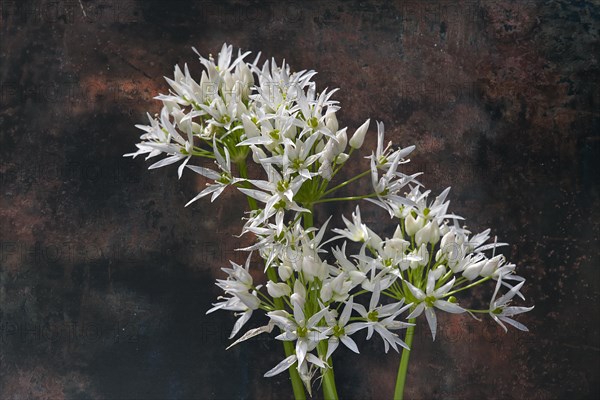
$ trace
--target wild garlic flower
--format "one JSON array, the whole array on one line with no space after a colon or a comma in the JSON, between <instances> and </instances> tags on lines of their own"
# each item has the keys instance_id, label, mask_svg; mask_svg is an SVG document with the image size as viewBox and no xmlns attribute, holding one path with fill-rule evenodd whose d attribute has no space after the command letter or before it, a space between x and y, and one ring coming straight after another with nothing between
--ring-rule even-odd
<instances>
[{"instance_id":1,"label":"wild garlic flower","mask_svg":"<svg viewBox=\"0 0 600 400\"><path fill-rule=\"evenodd\" d=\"M434 340L438 329L437 312L487 314L506 330L505 322L523 331L528 329L512 318L534 308L509 306L515 295L523 299L524 279L516 274L516 266L495 251L506 243L490 242L490 229L474 235L462 224L463 218L449 212L448 188L435 197L417 179L421 173L407 174L402 170L415 146L398 147L386 141L384 123L377 122L377 148L366 151L365 171L338 184L338 175L348 161L359 164L363 158L353 159L353 152L361 152L371 123L369 118L349 136L347 127L341 127L336 114L340 108L333 96L338 89L318 91L314 80L315 70L293 71L287 63L268 60L259 65L260 53L250 62L250 52L235 51L224 43L216 59L198 54L203 70L199 80L192 78L187 64L175 67L173 80L166 77L170 90L156 97L163 105L159 113L148 117L149 125L135 125L143 131L135 152L123 155L129 157L162 158L150 165L149 170L176 164L179 179L187 168L209 182L186 206L210 194L212 202L231 187L247 197L249 207L241 233L253 235L256 241L239 250L252 252L263 260L257 269L267 275L256 284L250 271L250 255L243 266L231 262L231 267L222 269L228 276L215 283L225 292L207 313L227 309L237 316L230 338L236 337L255 312L264 312L270 323L243 333L231 346L278 328L276 339L294 344L284 359L264 375L273 376L293 367L310 394L314 376L322 377L324 386L332 387L327 377L333 368L332 356L341 343L357 354L360 348L350 336L365 329L369 340L377 333L383 340L385 352L409 348L396 332L404 328L413 330L413 321L424 313ZM320 203L364 200L385 210L392 220L394 232L391 237L364 222L357 204L349 220L342 216L345 227L327 228L331 218L320 226L313 211ZM495 281L495 288L488 308L470 309L464 295L473 287ZM336 192L343 187L367 188L367 192L348 197L336 197ZM198 158L214 160L215 168L193 165ZM366 179L368 184L351 186L360 179ZM254 162L258 168L247 168L247 162ZM500 295L500 287L507 287L508 293ZM348 247L357 251L349 255Z\"/></svg>"},{"instance_id":2,"label":"wild garlic flower","mask_svg":"<svg viewBox=\"0 0 600 400\"><path fill-rule=\"evenodd\" d=\"M356 322L347 326L346 331L352 333L361 329L367 329L367 339L371 338L374 332L378 333L384 341L385 353L389 351L390 345L394 350L398 351L397 345L408 348L405 342L400 339L398 335L389 331L408 327L413 324L395 320L397 317L409 308L411 304L404 306L403 301L393 303L385 305L378 305L381 292L381 288L378 282L374 288L369 305L368 311L362 304L354 304L354 309L366 320L363 322Z\"/></svg>"},{"instance_id":3,"label":"wild garlic flower","mask_svg":"<svg viewBox=\"0 0 600 400\"><path fill-rule=\"evenodd\" d=\"M427 281L425 292L419 288L415 287L409 282L404 282L415 299L415 308L408 317L409 319L418 317L424 311L432 336L434 341L437 330L437 319L434 308L454 314L464 313L466 310L454 303L443 299L452 288L455 282L455 277L448 282L436 289L437 274L430 272Z\"/></svg>"},{"instance_id":4,"label":"wild garlic flower","mask_svg":"<svg viewBox=\"0 0 600 400\"><path fill-rule=\"evenodd\" d=\"M499 289L502 283L501 278L497 282L495 290L490 303L489 314L504 330L506 333L507 329L503 322L507 323L522 331L528 331L527 327L521 323L515 321L512 317L519 314L530 311L534 308L534 306L528 307L523 307L507 306L516 294L520 294L519 291L525 282L523 281L509 290L510 291L497 299L496 298Z\"/></svg>"}]
</instances>

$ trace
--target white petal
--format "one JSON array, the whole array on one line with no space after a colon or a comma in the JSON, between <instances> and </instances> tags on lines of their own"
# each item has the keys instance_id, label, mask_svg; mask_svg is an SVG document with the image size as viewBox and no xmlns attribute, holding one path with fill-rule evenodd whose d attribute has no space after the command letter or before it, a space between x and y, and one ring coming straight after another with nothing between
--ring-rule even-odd
<instances>
[{"instance_id":1,"label":"white petal","mask_svg":"<svg viewBox=\"0 0 600 400\"><path fill-rule=\"evenodd\" d=\"M339 345L339 339L336 337L331 337L328 341L328 348L327 350L326 359L329 359L333 353L337 348Z\"/></svg>"},{"instance_id":2,"label":"white petal","mask_svg":"<svg viewBox=\"0 0 600 400\"><path fill-rule=\"evenodd\" d=\"M512 306L510 307L506 307L502 312L502 316L512 316L531 311L534 307L535 306L527 307L520 307Z\"/></svg>"},{"instance_id":3,"label":"white petal","mask_svg":"<svg viewBox=\"0 0 600 400\"><path fill-rule=\"evenodd\" d=\"M307 361L320 367L321 368L327 368L327 365L319 358L313 354L312 353L308 353L306 359Z\"/></svg>"},{"instance_id":4,"label":"white petal","mask_svg":"<svg viewBox=\"0 0 600 400\"><path fill-rule=\"evenodd\" d=\"M434 302L434 306L444 311L457 314L466 312L466 310L454 303L448 302L450 301L441 300L437 300Z\"/></svg>"},{"instance_id":5,"label":"white petal","mask_svg":"<svg viewBox=\"0 0 600 400\"><path fill-rule=\"evenodd\" d=\"M434 291L434 297L438 298L445 294L446 293L453 287L455 280L454 276L452 279L441 287Z\"/></svg>"},{"instance_id":6,"label":"white petal","mask_svg":"<svg viewBox=\"0 0 600 400\"><path fill-rule=\"evenodd\" d=\"M369 306L369 309L372 310L376 308L379 301L381 289L381 283L379 279L377 279L371 298Z\"/></svg>"},{"instance_id":7,"label":"white petal","mask_svg":"<svg viewBox=\"0 0 600 400\"><path fill-rule=\"evenodd\" d=\"M188 168L197 173L210 179L215 180L219 179L221 175L217 172L213 170L207 168L196 166L187 165L187 169Z\"/></svg>"},{"instance_id":8,"label":"white petal","mask_svg":"<svg viewBox=\"0 0 600 400\"><path fill-rule=\"evenodd\" d=\"M319 321L323 318L326 312L328 312L328 308L324 308L309 318L308 322L307 322L306 326L312 328L316 326Z\"/></svg>"},{"instance_id":9,"label":"white petal","mask_svg":"<svg viewBox=\"0 0 600 400\"><path fill-rule=\"evenodd\" d=\"M248 331L243 335L236 341L226 348L228 349L246 340L263 333L270 333L273 329L275 325L272 320L265 326L261 327L252 329Z\"/></svg>"},{"instance_id":10,"label":"white petal","mask_svg":"<svg viewBox=\"0 0 600 400\"><path fill-rule=\"evenodd\" d=\"M341 326L345 326L348 322L352 311L353 305L353 297L350 297L347 301L343 311L340 317L339 322Z\"/></svg>"},{"instance_id":11,"label":"white petal","mask_svg":"<svg viewBox=\"0 0 600 400\"><path fill-rule=\"evenodd\" d=\"M180 160L185 157L182 155L173 155L168 157L167 157L149 166L148 169L154 169L162 167L168 165L172 164Z\"/></svg>"},{"instance_id":12,"label":"white petal","mask_svg":"<svg viewBox=\"0 0 600 400\"><path fill-rule=\"evenodd\" d=\"M207 195L217 191L222 188L224 188L224 186L218 185L210 185L202 191L192 199L186 203L185 207L189 206L191 204L197 200Z\"/></svg>"},{"instance_id":13,"label":"white petal","mask_svg":"<svg viewBox=\"0 0 600 400\"><path fill-rule=\"evenodd\" d=\"M432 334L433 340L435 340L436 333L437 327L437 318L434 309L429 307L425 309L425 313L428 324Z\"/></svg>"},{"instance_id":14,"label":"white petal","mask_svg":"<svg viewBox=\"0 0 600 400\"><path fill-rule=\"evenodd\" d=\"M417 300L424 300L426 296L424 292L421 289L417 288L407 281L404 281L404 284L405 283L412 294Z\"/></svg>"},{"instance_id":15,"label":"white petal","mask_svg":"<svg viewBox=\"0 0 600 400\"><path fill-rule=\"evenodd\" d=\"M276 366L263 375L265 376L263 377L271 377L276 375L290 368L297 360L297 359L296 355L291 355L282 361Z\"/></svg>"},{"instance_id":16,"label":"white petal","mask_svg":"<svg viewBox=\"0 0 600 400\"><path fill-rule=\"evenodd\" d=\"M346 326L345 329L344 329L347 335L350 335L369 326L369 323L365 322L357 322Z\"/></svg>"},{"instance_id":17,"label":"white petal","mask_svg":"<svg viewBox=\"0 0 600 400\"><path fill-rule=\"evenodd\" d=\"M529 331L527 327L521 323L518 322L512 319L507 317L499 316L500 319L505 322L509 324L522 331L526 331L527 332Z\"/></svg>"},{"instance_id":18,"label":"white petal","mask_svg":"<svg viewBox=\"0 0 600 400\"><path fill-rule=\"evenodd\" d=\"M515 294L519 293L520 288L522 287L525 282L526 281L522 281L522 282L515 286L511 288L508 292L498 299L497 299L496 303L499 307L500 306L507 303L509 300L513 298Z\"/></svg>"},{"instance_id":19,"label":"white petal","mask_svg":"<svg viewBox=\"0 0 600 400\"><path fill-rule=\"evenodd\" d=\"M412 312L411 312L407 318L408 319L410 319L418 317L423 311L425 307L425 303L423 302L421 303L419 303Z\"/></svg>"},{"instance_id":20,"label":"white petal","mask_svg":"<svg viewBox=\"0 0 600 400\"><path fill-rule=\"evenodd\" d=\"M301 339L297 341L295 349L296 349L296 355L298 360L298 364L302 364L303 363L307 353L308 349L308 345L306 341Z\"/></svg>"},{"instance_id":21,"label":"white petal","mask_svg":"<svg viewBox=\"0 0 600 400\"><path fill-rule=\"evenodd\" d=\"M252 310L245 311L236 321L233 328L233 329L229 337L229 339L233 338L245 324L250 318L252 314Z\"/></svg>"},{"instance_id":22,"label":"white petal","mask_svg":"<svg viewBox=\"0 0 600 400\"><path fill-rule=\"evenodd\" d=\"M344 335L340 337L341 342L347 347L354 352L358 354L359 352L358 348L356 344L353 339L346 335Z\"/></svg>"},{"instance_id":23,"label":"white petal","mask_svg":"<svg viewBox=\"0 0 600 400\"><path fill-rule=\"evenodd\" d=\"M272 197L263 192L257 190L251 189L242 188L238 188L241 192L255 199L265 203Z\"/></svg>"}]
</instances>

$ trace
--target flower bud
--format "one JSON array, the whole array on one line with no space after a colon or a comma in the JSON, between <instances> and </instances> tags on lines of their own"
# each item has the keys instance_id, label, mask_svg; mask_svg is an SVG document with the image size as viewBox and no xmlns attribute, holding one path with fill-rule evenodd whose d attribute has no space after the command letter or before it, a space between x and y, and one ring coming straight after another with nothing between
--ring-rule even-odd
<instances>
[{"instance_id":1,"label":"flower bud","mask_svg":"<svg viewBox=\"0 0 600 400\"><path fill-rule=\"evenodd\" d=\"M436 281L439 280L442 275L446 272L446 267L443 265L441 265L436 268L436 269L429 272L430 275L431 273Z\"/></svg>"},{"instance_id":2,"label":"flower bud","mask_svg":"<svg viewBox=\"0 0 600 400\"><path fill-rule=\"evenodd\" d=\"M306 296L306 289L299 279L295 281L294 288L294 292L290 297L292 304L297 304L301 307L304 307Z\"/></svg>"},{"instance_id":3,"label":"flower bud","mask_svg":"<svg viewBox=\"0 0 600 400\"><path fill-rule=\"evenodd\" d=\"M357 129L352 137L349 142L350 147L355 148L353 149L358 149L363 145L364 139L370 123L370 119L367 119L366 122Z\"/></svg>"},{"instance_id":4,"label":"flower bud","mask_svg":"<svg viewBox=\"0 0 600 400\"><path fill-rule=\"evenodd\" d=\"M304 285L299 281L301 280L296 280L294 284L294 293L301 297L303 299L305 299L306 295L306 289Z\"/></svg>"},{"instance_id":5,"label":"flower bud","mask_svg":"<svg viewBox=\"0 0 600 400\"><path fill-rule=\"evenodd\" d=\"M480 273L487 260L483 260L470 265L465 268L462 275L467 279L471 281L475 279Z\"/></svg>"},{"instance_id":6,"label":"flower bud","mask_svg":"<svg viewBox=\"0 0 600 400\"><path fill-rule=\"evenodd\" d=\"M450 229L446 223L444 223L440 228L440 232L442 236L448 234L446 233L450 232Z\"/></svg>"},{"instance_id":7,"label":"flower bud","mask_svg":"<svg viewBox=\"0 0 600 400\"><path fill-rule=\"evenodd\" d=\"M238 64L240 75L240 76L245 84L249 87L253 86L255 82L254 80L254 76L248 67L246 63L243 62Z\"/></svg>"},{"instance_id":8,"label":"flower bud","mask_svg":"<svg viewBox=\"0 0 600 400\"><path fill-rule=\"evenodd\" d=\"M325 283L321 289L320 294L321 299L323 302L327 302L332 298L333 292L332 285L329 283Z\"/></svg>"},{"instance_id":9,"label":"flower bud","mask_svg":"<svg viewBox=\"0 0 600 400\"><path fill-rule=\"evenodd\" d=\"M260 164L260 160L268 157L267 156L263 149L254 145L250 145L250 149L251 147L253 161L258 164Z\"/></svg>"},{"instance_id":10,"label":"flower bud","mask_svg":"<svg viewBox=\"0 0 600 400\"><path fill-rule=\"evenodd\" d=\"M290 297L292 304L297 304L301 307L304 307L305 301L305 299L298 294L296 293L295 293L290 296Z\"/></svg>"},{"instance_id":11,"label":"flower bud","mask_svg":"<svg viewBox=\"0 0 600 400\"><path fill-rule=\"evenodd\" d=\"M338 131L339 126L335 111L331 111L333 112L328 112L325 116L325 123L326 127L333 133Z\"/></svg>"},{"instance_id":12,"label":"flower bud","mask_svg":"<svg viewBox=\"0 0 600 400\"><path fill-rule=\"evenodd\" d=\"M227 94L231 95L235 82L232 75L229 71L225 71L223 78L224 88L226 90L222 91Z\"/></svg>"},{"instance_id":13,"label":"flower bud","mask_svg":"<svg viewBox=\"0 0 600 400\"><path fill-rule=\"evenodd\" d=\"M260 132L255 124L247 114L243 114L245 115L242 115L242 121L244 129L246 136L246 138L250 138L260 136Z\"/></svg>"},{"instance_id":14,"label":"flower bud","mask_svg":"<svg viewBox=\"0 0 600 400\"><path fill-rule=\"evenodd\" d=\"M411 255L415 256L419 258L419 260L411 260L410 263L410 267L411 269L415 269L422 265L426 265L428 263L429 257L429 253L427 249L426 245L421 245L418 249L413 251Z\"/></svg>"},{"instance_id":15,"label":"flower bud","mask_svg":"<svg viewBox=\"0 0 600 400\"><path fill-rule=\"evenodd\" d=\"M395 254L393 255L396 256L403 254L408 248L410 244L411 243L403 239L398 238L394 238L386 240L385 247L386 252L390 252Z\"/></svg>"},{"instance_id":16,"label":"flower bud","mask_svg":"<svg viewBox=\"0 0 600 400\"><path fill-rule=\"evenodd\" d=\"M322 277L323 273L323 262L311 256L304 256L302 263L302 271L306 279L312 282L315 277Z\"/></svg>"},{"instance_id":17,"label":"flower bud","mask_svg":"<svg viewBox=\"0 0 600 400\"><path fill-rule=\"evenodd\" d=\"M504 262L504 257L501 255L497 255L486 262L479 274L480 274L481 277L485 277L492 276L498 267L498 266Z\"/></svg>"},{"instance_id":18,"label":"flower bud","mask_svg":"<svg viewBox=\"0 0 600 400\"><path fill-rule=\"evenodd\" d=\"M323 140L319 140L316 144L315 149L315 154L320 153L325 147L325 142Z\"/></svg>"},{"instance_id":19,"label":"flower bud","mask_svg":"<svg viewBox=\"0 0 600 400\"><path fill-rule=\"evenodd\" d=\"M440 249L436 252L435 258L436 262L440 262L445 260L446 256L444 252Z\"/></svg>"},{"instance_id":20,"label":"flower bud","mask_svg":"<svg viewBox=\"0 0 600 400\"><path fill-rule=\"evenodd\" d=\"M448 232L441 238L440 248L442 251L447 252L451 251L454 246L455 242L455 234L452 232Z\"/></svg>"},{"instance_id":21,"label":"flower bud","mask_svg":"<svg viewBox=\"0 0 600 400\"><path fill-rule=\"evenodd\" d=\"M419 223L418 219L421 217L417 217L417 219L415 219L411 213L406 217L405 222L405 227L406 233L410 236L414 236L417 232L423 226Z\"/></svg>"},{"instance_id":22,"label":"flower bud","mask_svg":"<svg viewBox=\"0 0 600 400\"><path fill-rule=\"evenodd\" d=\"M348 141L346 132L348 128L343 128L343 129L337 132L335 136L336 140L334 142L335 153L336 155L342 153L345 149L347 145Z\"/></svg>"},{"instance_id":23,"label":"flower bud","mask_svg":"<svg viewBox=\"0 0 600 400\"><path fill-rule=\"evenodd\" d=\"M343 272L340 274L335 278L331 281L331 285L334 292L339 293L341 293L344 289L344 283L346 279L346 274Z\"/></svg>"},{"instance_id":24,"label":"flower bud","mask_svg":"<svg viewBox=\"0 0 600 400\"><path fill-rule=\"evenodd\" d=\"M242 303L252 310L254 310L258 309L260 305L260 301L257 296L248 292L234 292L234 295L238 297Z\"/></svg>"},{"instance_id":25,"label":"flower bud","mask_svg":"<svg viewBox=\"0 0 600 400\"><path fill-rule=\"evenodd\" d=\"M328 161L324 161L326 162L323 162L318 171L320 176L327 180L331 180L333 174L333 170L330 162Z\"/></svg>"},{"instance_id":26,"label":"flower bud","mask_svg":"<svg viewBox=\"0 0 600 400\"><path fill-rule=\"evenodd\" d=\"M435 244L439 239L439 229L438 224L433 222L435 221L431 221L418 231L415 235L415 240L418 247L422 244L430 243Z\"/></svg>"},{"instance_id":27,"label":"flower bud","mask_svg":"<svg viewBox=\"0 0 600 400\"><path fill-rule=\"evenodd\" d=\"M400 225L398 225L395 230L393 236L393 238L398 239L404 239Z\"/></svg>"},{"instance_id":28,"label":"flower bud","mask_svg":"<svg viewBox=\"0 0 600 400\"><path fill-rule=\"evenodd\" d=\"M196 134L198 134L202 133L202 126L195 122L192 122L192 132Z\"/></svg>"},{"instance_id":29,"label":"flower bud","mask_svg":"<svg viewBox=\"0 0 600 400\"><path fill-rule=\"evenodd\" d=\"M340 165L341 164L345 163L348 160L349 156L348 154L344 153L340 153L336 158L335 160L336 164Z\"/></svg>"},{"instance_id":30,"label":"flower bud","mask_svg":"<svg viewBox=\"0 0 600 400\"><path fill-rule=\"evenodd\" d=\"M267 291L271 297L276 298L277 298L290 295L291 291L290 287L286 284L282 282L276 283L269 281L266 286L267 287Z\"/></svg>"},{"instance_id":31,"label":"flower bud","mask_svg":"<svg viewBox=\"0 0 600 400\"><path fill-rule=\"evenodd\" d=\"M278 274L280 278L282 281L286 281L292 276L293 272L293 270L291 266L287 264L280 264L278 268Z\"/></svg>"},{"instance_id":32,"label":"flower bud","mask_svg":"<svg viewBox=\"0 0 600 400\"><path fill-rule=\"evenodd\" d=\"M350 280L354 286L361 284L366 278L366 274L360 271L351 271L350 270L349 275Z\"/></svg>"}]
</instances>

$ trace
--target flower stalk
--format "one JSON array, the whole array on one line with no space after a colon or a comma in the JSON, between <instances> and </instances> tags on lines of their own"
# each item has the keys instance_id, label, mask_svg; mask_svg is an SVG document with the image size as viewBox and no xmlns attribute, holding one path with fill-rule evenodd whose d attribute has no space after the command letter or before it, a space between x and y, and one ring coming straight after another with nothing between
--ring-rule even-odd
<instances>
[{"instance_id":1,"label":"flower stalk","mask_svg":"<svg viewBox=\"0 0 600 400\"><path fill-rule=\"evenodd\" d=\"M394 393L394 400L404 400L404 390L407 376L410 354L412 350L412 346L414 335L415 326L411 326L407 328L405 335L405 342L410 349L404 348L403 349L399 366L398 371ZM415 323L415 319L409 319L409 323Z\"/></svg>"}]
</instances>

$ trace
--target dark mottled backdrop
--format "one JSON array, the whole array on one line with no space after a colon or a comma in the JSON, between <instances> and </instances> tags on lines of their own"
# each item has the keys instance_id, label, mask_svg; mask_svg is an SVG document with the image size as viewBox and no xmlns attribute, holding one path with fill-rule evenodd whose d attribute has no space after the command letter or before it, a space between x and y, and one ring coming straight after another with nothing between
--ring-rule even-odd
<instances>
[{"instance_id":1,"label":"dark mottled backdrop","mask_svg":"<svg viewBox=\"0 0 600 400\"><path fill-rule=\"evenodd\" d=\"M565 399L594 398L599 394L600 356L599 329L600 129L599 44L600 8L598 1L364 1L291 3L238 1L1 0L0 73L0 175L1 179L0 242L0 399L286 399L291 393L285 374L266 380L261 375L282 358L281 345L266 337L225 352L233 319L228 313L204 314L218 293L212 282L228 258L243 259L236 249L243 197L231 191L213 206L206 201L182 208L203 184L190 173L177 181L175 168L147 171L143 160L123 159L122 154L133 150L139 134L133 125L145 122L145 112L160 110L153 96L168 89L161 76L171 76L174 64L188 62L196 73L200 70L191 45L205 54L217 52L223 42L288 61L296 69L317 69L319 87L340 87L340 123L355 128L368 117L384 121L395 143L419 145L411 169L425 171L424 183L437 192L450 185L453 211L466 216L474 231L490 226L500 239L513 243L507 253L528 281L525 294L536 309L520 319L532 329L529 335L513 330L507 335L490 321L479 323L466 316L446 317L438 341L432 343L424 325L418 325L407 391L413 399ZM381 342L372 341L359 357L341 349L334 359L342 399L390 399L399 356L383 353ZM389 219L371 208L366 218L389 230Z\"/></svg>"}]
</instances>

